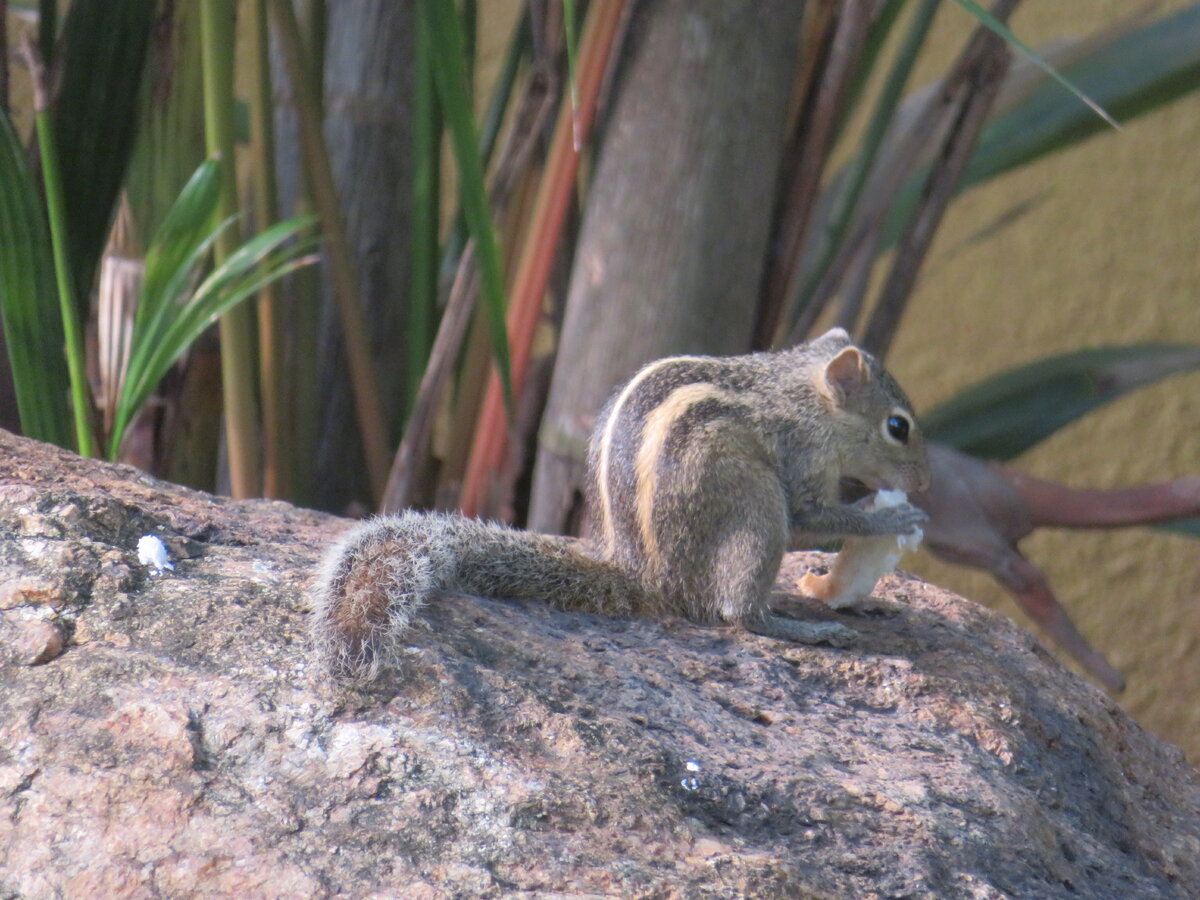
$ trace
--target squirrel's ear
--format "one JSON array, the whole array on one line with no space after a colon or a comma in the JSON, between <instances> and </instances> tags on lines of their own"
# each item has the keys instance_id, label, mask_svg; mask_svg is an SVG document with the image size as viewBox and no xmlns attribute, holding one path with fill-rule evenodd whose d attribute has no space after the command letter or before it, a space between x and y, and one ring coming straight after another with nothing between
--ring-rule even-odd
<instances>
[{"instance_id":1,"label":"squirrel's ear","mask_svg":"<svg viewBox=\"0 0 1200 900\"><path fill-rule=\"evenodd\" d=\"M865 358L861 350L854 346L847 346L826 364L823 372L818 380L818 387L821 393L836 405L841 405L848 394L854 391L870 379L870 372Z\"/></svg>"},{"instance_id":2,"label":"squirrel's ear","mask_svg":"<svg viewBox=\"0 0 1200 900\"><path fill-rule=\"evenodd\" d=\"M813 342L835 341L839 343L849 344L851 340L850 336L844 328L840 327L835 327L830 329L819 337Z\"/></svg>"}]
</instances>

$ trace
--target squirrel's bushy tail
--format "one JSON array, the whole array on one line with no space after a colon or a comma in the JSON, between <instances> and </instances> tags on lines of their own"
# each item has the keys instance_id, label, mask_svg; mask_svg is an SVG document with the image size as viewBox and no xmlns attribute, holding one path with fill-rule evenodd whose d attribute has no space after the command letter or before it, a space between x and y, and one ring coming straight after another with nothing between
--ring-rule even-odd
<instances>
[{"instance_id":1,"label":"squirrel's bushy tail","mask_svg":"<svg viewBox=\"0 0 1200 900\"><path fill-rule=\"evenodd\" d=\"M329 549L320 568L313 591L312 638L320 659L337 675L374 678L381 663L394 659L413 616L437 593L457 591L496 598L539 600L557 607L618 616L632 616L646 607L644 590L614 565L585 556L567 539L531 533L453 514L406 512L398 515L377 517L353 527Z\"/></svg>"}]
</instances>

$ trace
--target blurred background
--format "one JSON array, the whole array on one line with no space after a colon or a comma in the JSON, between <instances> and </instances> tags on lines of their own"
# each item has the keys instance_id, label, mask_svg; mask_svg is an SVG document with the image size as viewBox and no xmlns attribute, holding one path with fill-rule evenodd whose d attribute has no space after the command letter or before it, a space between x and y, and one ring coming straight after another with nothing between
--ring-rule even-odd
<instances>
[{"instance_id":1,"label":"blurred background","mask_svg":"<svg viewBox=\"0 0 1200 900\"><path fill-rule=\"evenodd\" d=\"M1200 3L997 1L985 8L967 0L338 0L72 0L0 1L6 51L0 86L0 292L8 365L0 384L0 423L36 438L134 464L172 480L237 496L271 496L355 516L409 505L459 509L549 531L586 532L581 486L585 442L603 399L646 360L674 353L736 353L785 346L840 323L889 363L938 442L1049 482L1099 490L1200 476L1200 156ZM1168 528L1037 529L1021 544L1085 639L1127 679L1118 701L1148 728L1200 760L1200 557L1194 508L1150 504L1145 518L1188 515ZM906 563L923 576L1042 630L991 575L923 555ZM1117 499L1101 495L1093 525L1109 525Z\"/></svg>"},{"instance_id":2,"label":"blurred background","mask_svg":"<svg viewBox=\"0 0 1200 900\"><path fill-rule=\"evenodd\" d=\"M889 363L920 411L930 409L966 386L1019 363L1078 348L1151 341L1200 344L1200 101L1193 94L1077 145L1014 170L958 198L950 207L896 339ZM1194 764L1200 760L1200 549L1194 539L1148 527L1103 531L1038 530L1021 546L1042 568L1084 635L1126 676L1128 685L1119 702L1147 728L1184 749ZM1080 418L1023 454L1013 464L1025 473L1075 486L1114 487L1162 481L1200 473L1200 376L1192 372L1149 385ZM1082 8L1037 2L1022 4L1012 19L1014 30L1038 47L1118 21L1135 5L1095 1ZM924 577L1030 624L992 579L921 555L905 563ZM945 52L963 18L947 8L927 50ZM1188 4L1158 4L1155 16L1188 8Z\"/></svg>"}]
</instances>

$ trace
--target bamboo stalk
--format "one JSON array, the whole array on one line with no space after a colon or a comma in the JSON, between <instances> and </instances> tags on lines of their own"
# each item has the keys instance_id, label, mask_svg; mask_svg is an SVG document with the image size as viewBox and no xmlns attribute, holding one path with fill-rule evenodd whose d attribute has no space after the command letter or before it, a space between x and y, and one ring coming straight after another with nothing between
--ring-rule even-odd
<instances>
[{"instance_id":1,"label":"bamboo stalk","mask_svg":"<svg viewBox=\"0 0 1200 900\"><path fill-rule=\"evenodd\" d=\"M273 281L262 287L258 301L259 374L262 402L263 463L263 495L276 498L289 495L291 481L286 448L288 442L284 397L287 387L278 284ZM278 195L275 177L275 143L266 0L252 0L249 6L251 90L251 151L253 162L254 203L257 227L261 230L278 221Z\"/></svg>"},{"instance_id":2,"label":"bamboo stalk","mask_svg":"<svg viewBox=\"0 0 1200 900\"><path fill-rule=\"evenodd\" d=\"M444 394L470 324L472 309L477 309L475 337L461 355L465 357L455 419L462 425L453 432L468 429L477 411L487 372L488 348L485 339L486 323L474 302L478 289L478 270L474 263L474 243L468 243L461 257L432 350L402 440L393 464L380 512L396 511L414 502L416 481L427 460L436 411L441 408ZM533 146L543 131L543 120L552 105L537 81L527 83L491 176L490 191L493 215L506 217L504 233L520 233L529 217L532 190L517 195L516 209L508 208L521 173L528 175ZM459 491L449 484L460 474L467 455L465 450L461 455L453 453L443 461L441 487L456 498ZM509 244L504 262L505 272L514 272L516 247ZM529 186L535 184L532 177L526 178Z\"/></svg>"},{"instance_id":3,"label":"bamboo stalk","mask_svg":"<svg viewBox=\"0 0 1200 900\"><path fill-rule=\"evenodd\" d=\"M418 14L415 38L413 102L412 107L413 137L413 167L410 295L408 309L405 398L407 413L414 408L430 354L431 337L436 316L438 290L441 154L442 125L433 73L433 40L424 17ZM390 483L396 475L393 471L385 497L392 495Z\"/></svg>"},{"instance_id":4,"label":"bamboo stalk","mask_svg":"<svg viewBox=\"0 0 1200 900\"><path fill-rule=\"evenodd\" d=\"M581 155L581 145L590 131L603 78L625 3L621 0L591 6L580 45L579 74L579 104L573 115L570 96L564 98L553 135L550 152L528 234L513 283L508 318L513 392L521 392L529 361L535 328ZM460 501L462 511L471 516L484 507L489 485L503 460L507 434L507 417L499 378L493 371L477 426Z\"/></svg>"},{"instance_id":5,"label":"bamboo stalk","mask_svg":"<svg viewBox=\"0 0 1200 900\"><path fill-rule=\"evenodd\" d=\"M292 478L291 499L302 505L314 505L317 495L317 451L321 430L321 406L320 373L311 360L317 359L321 333L322 277L319 267L301 269L289 281L287 363L290 381L286 415L289 423L288 468ZM294 0L299 27L304 39L306 70L319 121L324 119L324 81L325 51L328 29L328 12L324 0ZM295 188L296 196L292 212L296 214L313 214L317 212L307 185L303 176Z\"/></svg>"},{"instance_id":6,"label":"bamboo stalk","mask_svg":"<svg viewBox=\"0 0 1200 900\"><path fill-rule=\"evenodd\" d=\"M785 309L788 285L793 281L819 189L822 171L833 142L842 95L849 89L852 68L866 35L866 16L861 2L843 4L839 14L837 0L823 0L806 6L802 26L800 67L793 84L792 115L772 223L774 231L773 247L764 276L753 347L764 350L772 345Z\"/></svg>"},{"instance_id":7,"label":"bamboo stalk","mask_svg":"<svg viewBox=\"0 0 1200 900\"><path fill-rule=\"evenodd\" d=\"M272 19L277 27L297 109L303 160L309 188L321 221L333 290L344 342L358 421L363 443L373 505L378 506L384 492L390 464L386 423L367 337L365 316L359 302L361 291L351 258L330 161L321 131L319 105L312 91L313 82L303 63L303 45L296 17L288 0L271 0Z\"/></svg>"},{"instance_id":8,"label":"bamboo stalk","mask_svg":"<svg viewBox=\"0 0 1200 900\"><path fill-rule=\"evenodd\" d=\"M239 306L220 317L221 363L226 435L232 495L237 499L258 496L261 490L257 405L254 392L255 379L251 313L249 307ZM218 219L222 221L236 214L238 209L233 128L234 87L233 82L236 6L232 0L207 0L201 7L201 34L206 144L209 154L220 158L222 166L222 184L217 210ZM221 234L214 246L214 257L219 265L235 252L239 243L236 230L230 227Z\"/></svg>"},{"instance_id":9,"label":"bamboo stalk","mask_svg":"<svg viewBox=\"0 0 1200 900\"><path fill-rule=\"evenodd\" d=\"M413 402L413 409L402 440L393 461L380 512L395 512L409 505L414 488L414 482L431 435L438 405L450 380L457 354L469 324L473 307L472 299L477 289L477 270L472 261L474 244L468 242L424 372Z\"/></svg>"},{"instance_id":10,"label":"bamboo stalk","mask_svg":"<svg viewBox=\"0 0 1200 900\"><path fill-rule=\"evenodd\" d=\"M294 4L298 9L298 25L306 42L303 58L308 61L308 74L312 93L323 116L324 80L325 68L325 50L328 33L328 11L326 0L297 0Z\"/></svg>"},{"instance_id":11,"label":"bamboo stalk","mask_svg":"<svg viewBox=\"0 0 1200 900\"><path fill-rule=\"evenodd\" d=\"M425 388L425 374L414 398L401 447L397 452L383 508L389 510L431 498L438 509L457 506L472 433L486 385L490 353L486 340L486 325L481 307L474 326L469 318L455 343L442 351L437 349L445 324L439 324L434 350L428 356L430 367L441 352L461 361L457 379L458 389L447 418L446 445L440 453L432 449L432 429L424 411L431 405L440 409L448 380L432 382L433 393ZM520 66L531 46L530 12L527 6L513 33L480 129L480 153L485 169L491 164L488 187L493 219L501 219L517 172L525 173L543 130L543 112L552 113L547 77L536 64L523 83L520 99L510 103ZM464 265L474 267L474 251L467 257L467 224L460 208L443 245L437 270L434 275L438 296L447 295L443 323L458 298L474 307L479 285L477 277L465 278ZM417 489L415 471L429 471L428 461L435 452L440 458L437 489L422 495ZM514 271L516 242L504 243L503 270L509 278ZM506 123L504 142L497 151L502 125ZM504 234L518 233L506 225L500 231ZM405 470L402 478L397 472L397 466Z\"/></svg>"},{"instance_id":12,"label":"bamboo stalk","mask_svg":"<svg viewBox=\"0 0 1200 900\"><path fill-rule=\"evenodd\" d=\"M521 235L526 232L540 183L541 165L537 152L557 110L560 95L542 65L535 61L514 103L502 144L498 147L489 177L489 189L493 215L501 224L501 234ZM463 351L458 390L447 430L447 445L441 454L436 501L439 509L457 508L471 448L471 441L487 387L489 352L486 342L486 323L480 314ZM510 279L516 272L522 244L514 239L504 244L504 271ZM505 287L511 293L512 284L510 280ZM493 97L494 105L499 103L499 97Z\"/></svg>"}]
</instances>

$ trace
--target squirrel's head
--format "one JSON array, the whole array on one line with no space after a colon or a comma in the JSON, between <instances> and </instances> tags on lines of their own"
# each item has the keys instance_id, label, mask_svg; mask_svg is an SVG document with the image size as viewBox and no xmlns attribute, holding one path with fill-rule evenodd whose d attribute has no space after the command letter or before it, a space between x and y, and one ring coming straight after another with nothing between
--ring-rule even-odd
<instances>
[{"instance_id":1,"label":"squirrel's head","mask_svg":"<svg viewBox=\"0 0 1200 900\"><path fill-rule=\"evenodd\" d=\"M842 329L832 329L812 344L821 351L813 374L817 392L831 414L835 443L841 454L841 477L856 479L872 490L895 489L911 493L928 489L930 474L924 438L908 399L898 384L875 358L851 344L848 334Z\"/></svg>"}]
</instances>

